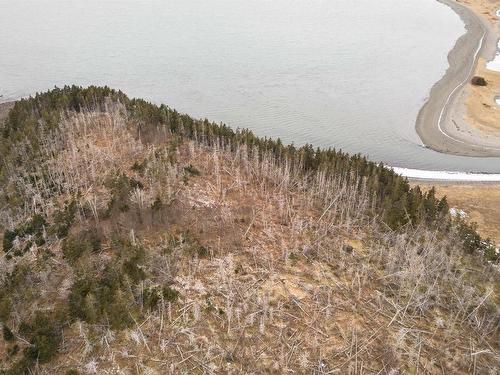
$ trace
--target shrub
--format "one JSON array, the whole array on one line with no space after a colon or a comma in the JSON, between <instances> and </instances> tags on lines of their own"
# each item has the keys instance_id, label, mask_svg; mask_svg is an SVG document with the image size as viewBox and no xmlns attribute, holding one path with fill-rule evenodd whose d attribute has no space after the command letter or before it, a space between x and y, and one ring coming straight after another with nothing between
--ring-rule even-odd
<instances>
[{"instance_id":1,"label":"shrub","mask_svg":"<svg viewBox=\"0 0 500 375\"><path fill-rule=\"evenodd\" d=\"M143 162L139 162L135 161L131 168L131 170L132 170L138 173L143 173L145 169L146 165L146 161L144 160Z\"/></svg>"},{"instance_id":2,"label":"shrub","mask_svg":"<svg viewBox=\"0 0 500 375\"><path fill-rule=\"evenodd\" d=\"M119 259L117 263L117 268L121 263L121 271L131 279L135 283L144 279L146 275L141 266L143 264L147 254L142 246L132 244L128 239L115 236L112 240L113 246Z\"/></svg>"},{"instance_id":3,"label":"shrub","mask_svg":"<svg viewBox=\"0 0 500 375\"><path fill-rule=\"evenodd\" d=\"M3 324L3 326L2 331L4 340L10 342L14 340L14 335L10 329L6 324Z\"/></svg>"},{"instance_id":4,"label":"shrub","mask_svg":"<svg viewBox=\"0 0 500 375\"><path fill-rule=\"evenodd\" d=\"M29 235L35 236L35 243L39 246L43 245L45 241L43 237L43 230L46 225L46 222L43 216L39 214L35 214L32 219L27 222L23 225L15 229L11 230L6 230L4 233L3 244L3 248L4 252L8 252L13 248L14 240L18 237L23 237ZM20 256L23 253L19 253Z\"/></svg>"},{"instance_id":5,"label":"shrub","mask_svg":"<svg viewBox=\"0 0 500 375\"><path fill-rule=\"evenodd\" d=\"M194 242L189 248L189 252L193 255L195 254L199 257L204 257L208 256L209 253L208 248L199 243L200 242Z\"/></svg>"},{"instance_id":6,"label":"shrub","mask_svg":"<svg viewBox=\"0 0 500 375\"><path fill-rule=\"evenodd\" d=\"M131 286L144 279L146 275L141 266L144 262L145 256L144 249L116 235L112 240L113 247L116 251L116 258L101 271L97 274L91 274L87 272L79 277L72 285L68 299L69 316L73 319L79 319L91 323L110 324L113 329L124 329L134 322L130 315L134 312L135 300Z\"/></svg>"},{"instance_id":7,"label":"shrub","mask_svg":"<svg viewBox=\"0 0 500 375\"><path fill-rule=\"evenodd\" d=\"M63 238L67 236L72 225L74 220L75 216L77 210L76 201L72 200L70 203L65 205L64 209L56 212L54 216L54 223L50 231L57 235L58 238Z\"/></svg>"},{"instance_id":8,"label":"shrub","mask_svg":"<svg viewBox=\"0 0 500 375\"><path fill-rule=\"evenodd\" d=\"M164 299L170 302L173 302L177 300L179 293L177 290L173 289L169 286L164 286L162 291Z\"/></svg>"},{"instance_id":9,"label":"shrub","mask_svg":"<svg viewBox=\"0 0 500 375\"><path fill-rule=\"evenodd\" d=\"M7 252L11 250L14 244L14 241L18 234L16 230L7 230L4 232L3 243L3 252Z\"/></svg>"},{"instance_id":10,"label":"shrub","mask_svg":"<svg viewBox=\"0 0 500 375\"><path fill-rule=\"evenodd\" d=\"M154 211L160 211L163 207L163 203L160 197L156 197L156 198L153 203L152 202L151 209Z\"/></svg>"},{"instance_id":11,"label":"shrub","mask_svg":"<svg viewBox=\"0 0 500 375\"><path fill-rule=\"evenodd\" d=\"M158 303L161 299L161 290L158 286L154 286L154 287L145 288L142 294L143 304L144 307L151 310L155 308L158 304Z\"/></svg>"},{"instance_id":12,"label":"shrub","mask_svg":"<svg viewBox=\"0 0 500 375\"><path fill-rule=\"evenodd\" d=\"M22 322L20 326L20 333L27 338L30 344L24 351L24 356L10 367L5 373L7 375L22 375L32 373L31 369L37 362L42 363L50 361L57 353L62 337L60 328L56 322L49 317L49 313L44 313L37 311L34 318L30 323ZM19 346L15 345L7 350L10 356L17 354Z\"/></svg>"},{"instance_id":13,"label":"shrub","mask_svg":"<svg viewBox=\"0 0 500 375\"><path fill-rule=\"evenodd\" d=\"M490 239L485 240L487 241L483 241L484 251L485 258L489 261L496 263L500 260L500 253L494 243L492 243Z\"/></svg>"},{"instance_id":14,"label":"shrub","mask_svg":"<svg viewBox=\"0 0 500 375\"><path fill-rule=\"evenodd\" d=\"M105 308L105 314L106 318L110 325L112 329L121 330L130 327L133 323L133 321L129 306L129 301L126 296L126 294L119 289L115 293L112 303Z\"/></svg>"},{"instance_id":15,"label":"shrub","mask_svg":"<svg viewBox=\"0 0 500 375\"><path fill-rule=\"evenodd\" d=\"M34 361L24 357L15 363L10 369L5 372L5 375L25 375L30 373L29 370L31 366L32 366Z\"/></svg>"},{"instance_id":16,"label":"shrub","mask_svg":"<svg viewBox=\"0 0 500 375\"><path fill-rule=\"evenodd\" d=\"M16 344L14 344L14 345L9 348L8 348L7 352L10 357L15 356L19 351L19 346Z\"/></svg>"},{"instance_id":17,"label":"shrub","mask_svg":"<svg viewBox=\"0 0 500 375\"><path fill-rule=\"evenodd\" d=\"M473 223L469 224L462 220L458 220L458 228L459 236L463 244L464 250L468 253L472 253L481 247L481 238L477 232L477 224Z\"/></svg>"},{"instance_id":18,"label":"shrub","mask_svg":"<svg viewBox=\"0 0 500 375\"><path fill-rule=\"evenodd\" d=\"M195 167L191 164L190 164L184 168L184 171L193 176L197 176L200 175L200 171Z\"/></svg>"},{"instance_id":19,"label":"shrub","mask_svg":"<svg viewBox=\"0 0 500 375\"><path fill-rule=\"evenodd\" d=\"M168 246L170 251L174 248L180 245L183 245L188 254L192 256L196 255L200 257L206 257L209 253L208 248L201 244L201 243L189 230L178 234L169 234L169 242Z\"/></svg>"},{"instance_id":20,"label":"shrub","mask_svg":"<svg viewBox=\"0 0 500 375\"><path fill-rule=\"evenodd\" d=\"M37 312L32 322L28 323L22 323L20 327L20 332L27 337L31 345L24 350L25 358L42 363L50 360L57 352L59 344L61 340L61 335L59 330L54 323L49 317L47 313Z\"/></svg>"},{"instance_id":21,"label":"shrub","mask_svg":"<svg viewBox=\"0 0 500 375\"><path fill-rule=\"evenodd\" d=\"M0 320L5 321L9 319L10 317L12 306L12 302L10 298L6 293L2 293L2 291L0 291Z\"/></svg>"},{"instance_id":22,"label":"shrub","mask_svg":"<svg viewBox=\"0 0 500 375\"><path fill-rule=\"evenodd\" d=\"M34 235L42 232L43 228L47 224L44 218L41 214L35 214L29 222L25 224L25 225L23 229L23 235Z\"/></svg>"},{"instance_id":23,"label":"shrub","mask_svg":"<svg viewBox=\"0 0 500 375\"><path fill-rule=\"evenodd\" d=\"M74 319L78 319L89 322L93 322L94 318L90 311L92 307L89 303L89 299L87 297L95 287L93 286L91 278L81 278L76 280L72 286L70 292L68 299L68 303L69 313L70 317Z\"/></svg>"},{"instance_id":24,"label":"shrub","mask_svg":"<svg viewBox=\"0 0 500 375\"><path fill-rule=\"evenodd\" d=\"M486 86L487 84L486 80L482 77L478 76L473 76L471 80L471 84L477 86Z\"/></svg>"},{"instance_id":25,"label":"shrub","mask_svg":"<svg viewBox=\"0 0 500 375\"><path fill-rule=\"evenodd\" d=\"M122 265L121 271L125 274L135 283L145 278L145 273L141 267L144 262L145 258L145 252L143 247L138 245L134 245L129 241L125 239L119 238L114 238L113 244L116 249Z\"/></svg>"},{"instance_id":26,"label":"shrub","mask_svg":"<svg viewBox=\"0 0 500 375\"><path fill-rule=\"evenodd\" d=\"M143 291L143 303L144 307L151 310L155 308L161 300L162 298L166 301L170 302L174 302L177 300L179 293L177 290L173 289L169 286L165 286L162 288L158 286L155 286L147 288Z\"/></svg>"},{"instance_id":27,"label":"shrub","mask_svg":"<svg viewBox=\"0 0 500 375\"><path fill-rule=\"evenodd\" d=\"M27 241L24 246L23 251L22 249L22 254L23 254L30 250L33 245L33 242L31 241Z\"/></svg>"},{"instance_id":28,"label":"shrub","mask_svg":"<svg viewBox=\"0 0 500 375\"><path fill-rule=\"evenodd\" d=\"M115 174L108 178L105 185L110 190L111 194L111 199L108 204L106 215L109 216L114 209L124 212L128 211L129 209L130 192L136 188L142 189L144 187L141 182L129 177L122 173L123 174Z\"/></svg>"},{"instance_id":29,"label":"shrub","mask_svg":"<svg viewBox=\"0 0 500 375\"><path fill-rule=\"evenodd\" d=\"M96 228L90 228L82 231L65 239L63 243L62 248L63 254L65 259L72 263L79 259L85 252L92 252L94 253L100 251L101 247L101 236Z\"/></svg>"},{"instance_id":30,"label":"shrub","mask_svg":"<svg viewBox=\"0 0 500 375\"><path fill-rule=\"evenodd\" d=\"M133 297L128 291L129 289L126 282L127 279L117 266L113 265L105 268L101 276L86 275L77 280L72 286L68 300L69 306L69 314L72 319L79 319L91 323L109 324L112 329L123 329L129 327L133 322L131 315L131 306L134 302Z\"/></svg>"},{"instance_id":31,"label":"shrub","mask_svg":"<svg viewBox=\"0 0 500 375\"><path fill-rule=\"evenodd\" d=\"M135 283L137 283L137 282L145 279L145 272L140 268L139 264L139 259L138 257L134 257L123 262L123 270L126 275Z\"/></svg>"}]
</instances>

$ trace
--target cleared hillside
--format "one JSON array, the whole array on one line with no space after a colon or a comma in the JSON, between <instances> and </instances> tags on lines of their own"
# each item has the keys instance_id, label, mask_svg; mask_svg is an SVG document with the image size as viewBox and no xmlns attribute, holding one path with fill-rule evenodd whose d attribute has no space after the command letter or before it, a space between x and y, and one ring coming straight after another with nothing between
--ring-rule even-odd
<instances>
[{"instance_id":1,"label":"cleared hillside","mask_svg":"<svg viewBox=\"0 0 500 375\"><path fill-rule=\"evenodd\" d=\"M446 200L408 186L407 181L359 156L350 156L338 151L317 151L308 146L299 149L182 115L168 108L134 100L110 89L67 87L16 104L2 128L0 183L0 223L3 229L0 281L0 313L4 338L0 344L0 365L7 374L30 373L287 373L495 373L498 369L498 274L494 249L469 226L450 217Z\"/></svg>"}]
</instances>

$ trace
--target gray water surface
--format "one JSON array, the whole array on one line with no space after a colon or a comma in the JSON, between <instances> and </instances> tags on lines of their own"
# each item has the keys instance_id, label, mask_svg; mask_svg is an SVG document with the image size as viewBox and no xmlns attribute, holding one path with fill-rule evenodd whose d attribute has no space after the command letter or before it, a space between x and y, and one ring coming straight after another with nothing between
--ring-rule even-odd
<instances>
[{"instance_id":1,"label":"gray water surface","mask_svg":"<svg viewBox=\"0 0 500 375\"><path fill-rule=\"evenodd\" d=\"M396 166L425 169L500 172L500 159L459 157L442 154L423 148L414 128L415 119L433 84L442 77L447 67L447 55L465 29L460 19L451 9L433 0L118 0L0 0L0 93L6 101L67 84L106 85L123 90L127 94L166 104L180 111L237 127L253 129L258 135L277 137L296 144L311 143L316 146L341 148L349 152L366 154L373 160Z\"/></svg>"}]
</instances>

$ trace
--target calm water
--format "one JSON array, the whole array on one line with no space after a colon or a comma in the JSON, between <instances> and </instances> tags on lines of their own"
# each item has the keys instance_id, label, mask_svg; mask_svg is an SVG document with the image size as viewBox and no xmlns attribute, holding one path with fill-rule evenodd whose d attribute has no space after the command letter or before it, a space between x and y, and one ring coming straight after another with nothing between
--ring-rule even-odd
<instances>
[{"instance_id":1,"label":"calm water","mask_svg":"<svg viewBox=\"0 0 500 375\"><path fill-rule=\"evenodd\" d=\"M448 8L432 0L165 0L0 0L0 93L5 101L64 84L107 85L124 90L127 94L166 104L193 115L227 123L234 127L248 127L260 135L280 137L285 141L300 144L308 142L318 146L334 146L348 151L366 153L371 159L399 166L414 168L500 172L500 160L446 156L423 148L413 127L416 117L433 84L443 75L447 67L447 53L465 29L459 17Z\"/></svg>"}]
</instances>

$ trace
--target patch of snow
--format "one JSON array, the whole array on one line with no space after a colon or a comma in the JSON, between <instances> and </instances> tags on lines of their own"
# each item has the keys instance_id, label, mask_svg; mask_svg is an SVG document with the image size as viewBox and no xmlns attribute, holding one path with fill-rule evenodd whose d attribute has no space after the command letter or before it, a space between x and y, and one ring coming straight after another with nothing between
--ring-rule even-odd
<instances>
[{"instance_id":1,"label":"patch of snow","mask_svg":"<svg viewBox=\"0 0 500 375\"><path fill-rule=\"evenodd\" d=\"M139 332L140 331L133 330L131 331L130 331L129 335L132 340L133 341L138 345L140 345L142 340L141 341L141 336Z\"/></svg>"},{"instance_id":2,"label":"patch of snow","mask_svg":"<svg viewBox=\"0 0 500 375\"><path fill-rule=\"evenodd\" d=\"M445 326L445 322L443 318L439 317L438 316L435 320L435 323L438 328L444 328Z\"/></svg>"},{"instance_id":3,"label":"patch of snow","mask_svg":"<svg viewBox=\"0 0 500 375\"><path fill-rule=\"evenodd\" d=\"M494 59L486 64L487 69L495 71L500 72L500 41L499 39L498 46L498 50L496 55ZM500 12L498 9L497 14L498 16L498 12Z\"/></svg>"},{"instance_id":4,"label":"patch of snow","mask_svg":"<svg viewBox=\"0 0 500 375\"><path fill-rule=\"evenodd\" d=\"M466 212L460 209L453 207L449 209L450 215L454 217L458 216L462 218L466 218L468 216Z\"/></svg>"},{"instance_id":5,"label":"patch of snow","mask_svg":"<svg viewBox=\"0 0 500 375\"><path fill-rule=\"evenodd\" d=\"M420 170L407 168L391 167L393 171L405 177L416 179L427 180L454 181L477 182L500 182L500 174L475 173L443 171Z\"/></svg>"},{"instance_id":6,"label":"patch of snow","mask_svg":"<svg viewBox=\"0 0 500 375\"><path fill-rule=\"evenodd\" d=\"M84 366L87 373L93 374L97 374L98 370L98 365L95 359L93 359Z\"/></svg>"}]
</instances>

